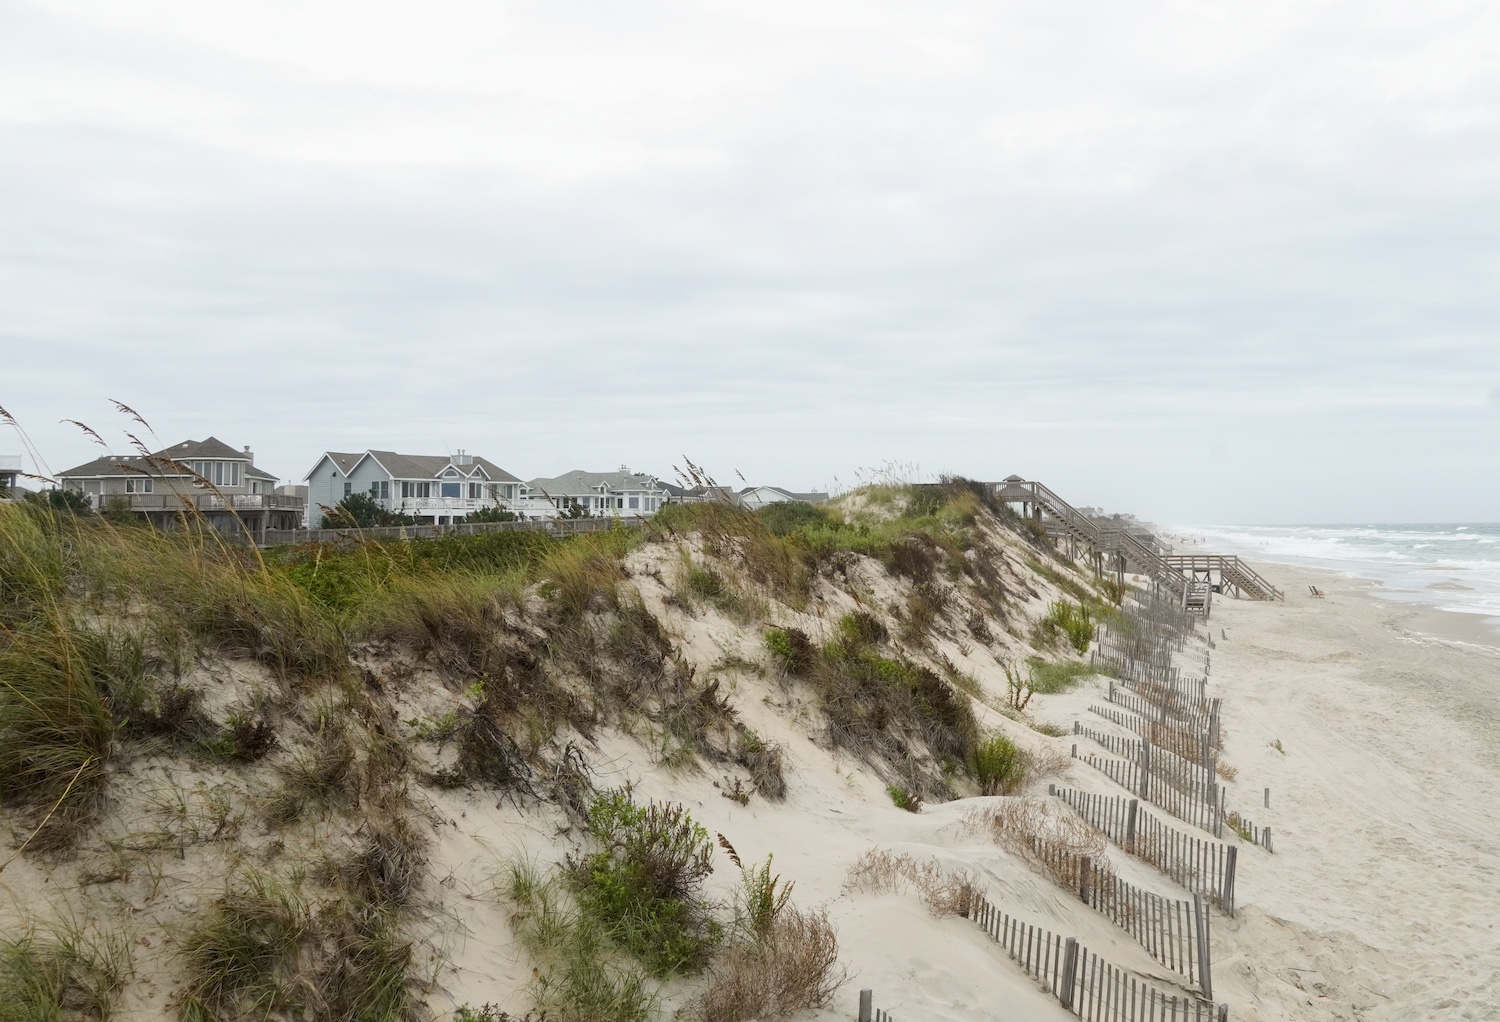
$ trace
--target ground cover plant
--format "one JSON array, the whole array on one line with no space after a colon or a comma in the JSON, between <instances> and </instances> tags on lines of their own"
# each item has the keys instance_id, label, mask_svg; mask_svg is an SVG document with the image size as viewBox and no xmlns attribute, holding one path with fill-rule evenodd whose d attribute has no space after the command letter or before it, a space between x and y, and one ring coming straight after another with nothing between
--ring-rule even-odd
<instances>
[{"instance_id":1,"label":"ground cover plant","mask_svg":"<svg viewBox=\"0 0 1500 1022\"><path fill-rule=\"evenodd\" d=\"M712 870L713 844L706 831L680 805L659 803L637 804L628 787L599 793L590 807L587 822L594 849L571 859L566 870L570 885L581 906L602 924L613 941L640 959L657 976L702 970L723 938L723 928L702 898L702 885Z\"/></svg>"}]
</instances>

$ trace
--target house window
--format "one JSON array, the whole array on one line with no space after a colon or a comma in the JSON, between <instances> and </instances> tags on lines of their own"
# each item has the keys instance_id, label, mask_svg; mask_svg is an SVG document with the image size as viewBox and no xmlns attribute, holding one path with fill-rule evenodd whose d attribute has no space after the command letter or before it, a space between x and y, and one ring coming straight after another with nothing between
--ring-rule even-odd
<instances>
[{"instance_id":1,"label":"house window","mask_svg":"<svg viewBox=\"0 0 1500 1022\"><path fill-rule=\"evenodd\" d=\"M458 498L461 496L462 484L455 482L444 482L440 484L441 488L441 496L444 498Z\"/></svg>"},{"instance_id":2,"label":"house window","mask_svg":"<svg viewBox=\"0 0 1500 1022\"><path fill-rule=\"evenodd\" d=\"M372 498L379 499L390 499L390 482L387 480L378 480L372 482L370 486L370 494Z\"/></svg>"},{"instance_id":3,"label":"house window","mask_svg":"<svg viewBox=\"0 0 1500 1022\"><path fill-rule=\"evenodd\" d=\"M249 483L249 492L252 494L259 494L261 491L259 482L252 479Z\"/></svg>"},{"instance_id":4,"label":"house window","mask_svg":"<svg viewBox=\"0 0 1500 1022\"><path fill-rule=\"evenodd\" d=\"M402 498L428 499L431 495L431 482L402 482Z\"/></svg>"},{"instance_id":5,"label":"house window","mask_svg":"<svg viewBox=\"0 0 1500 1022\"><path fill-rule=\"evenodd\" d=\"M476 483L469 483L469 499L480 499L482 495L482 484Z\"/></svg>"},{"instance_id":6,"label":"house window","mask_svg":"<svg viewBox=\"0 0 1500 1022\"><path fill-rule=\"evenodd\" d=\"M149 493L153 492L153 480L146 478L127 478L125 481L125 493Z\"/></svg>"},{"instance_id":7,"label":"house window","mask_svg":"<svg viewBox=\"0 0 1500 1022\"><path fill-rule=\"evenodd\" d=\"M639 497L635 496L628 497L628 505L629 509L635 510L639 508Z\"/></svg>"},{"instance_id":8,"label":"house window","mask_svg":"<svg viewBox=\"0 0 1500 1022\"><path fill-rule=\"evenodd\" d=\"M349 481L345 481L343 485L343 495L346 499L352 495L352 483Z\"/></svg>"}]
</instances>

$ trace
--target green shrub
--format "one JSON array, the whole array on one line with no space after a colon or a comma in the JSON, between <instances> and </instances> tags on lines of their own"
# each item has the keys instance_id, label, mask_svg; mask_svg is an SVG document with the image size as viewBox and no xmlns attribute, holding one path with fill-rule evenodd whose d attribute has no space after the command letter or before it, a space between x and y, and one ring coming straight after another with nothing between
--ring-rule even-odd
<instances>
[{"instance_id":1,"label":"green shrub","mask_svg":"<svg viewBox=\"0 0 1500 1022\"><path fill-rule=\"evenodd\" d=\"M1093 673L1093 669L1086 663L1069 661L1055 662L1048 662L1039 657L1030 657L1028 661L1030 676L1029 684L1032 690L1041 694L1055 694L1070 690L1083 678Z\"/></svg>"},{"instance_id":2,"label":"green shrub","mask_svg":"<svg viewBox=\"0 0 1500 1022\"><path fill-rule=\"evenodd\" d=\"M984 795L1006 795L1014 793L1024 782L1030 758L1027 753L1003 735L996 733L977 745L970 759L970 767Z\"/></svg>"},{"instance_id":3,"label":"green shrub","mask_svg":"<svg viewBox=\"0 0 1500 1022\"><path fill-rule=\"evenodd\" d=\"M287 976L294 970L302 940L312 927L311 910L297 888L264 874L251 874L221 899L183 938L179 949L188 974L179 1014L184 1022L211 1022L226 1017L266 1017L285 1005Z\"/></svg>"},{"instance_id":4,"label":"green shrub","mask_svg":"<svg viewBox=\"0 0 1500 1022\"><path fill-rule=\"evenodd\" d=\"M801 501L784 501L767 505L757 510L754 514L768 530L778 537L786 537L808 526L825 526L833 523L833 519L823 508Z\"/></svg>"},{"instance_id":5,"label":"green shrub","mask_svg":"<svg viewBox=\"0 0 1500 1022\"><path fill-rule=\"evenodd\" d=\"M90 1019L102 1022L109 1019L115 999L130 974L129 947L120 940L98 938L60 927L56 932L42 936L31 934L0 942L0 1022L61 1022L65 1019Z\"/></svg>"},{"instance_id":6,"label":"green shrub","mask_svg":"<svg viewBox=\"0 0 1500 1022\"><path fill-rule=\"evenodd\" d=\"M588 830L598 850L569 861L569 876L581 906L599 920L613 939L660 975L701 970L722 938L722 927L712 919L700 898L702 885L712 869L713 846L706 831L679 804L636 804L628 788L607 791L595 797L588 814Z\"/></svg>"},{"instance_id":7,"label":"green shrub","mask_svg":"<svg viewBox=\"0 0 1500 1022\"><path fill-rule=\"evenodd\" d=\"M772 875L773 856L768 856L765 862L758 867L742 866L742 889L741 896L745 929L748 936L756 942L761 942L771 935L775 924L787 905L794 885L789 882L783 883L779 874Z\"/></svg>"},{"instance_id":8,"label":"green shrub","mask_svg":"<svg viewBox=\"0 0 1500 1022\"><path fill-rule=\"evenodd\" d=\"M897 785L888 785L887 793L896 807L915 814L921 810L922 800L920 795L907 789L906 787Z\"/></svg>"},{"instance_id":9,"label":"green shrub","mask_svg":"<svg viewBox=\"0 0 1500 1022\"><path fill-rule=\"evenodd\" d=\"M1094 624L1088 607L1083 604L1074 604L1064 599L1056 601L1050 605L1047 615L1041 620L1041 626L1045 634L1051 635L1060 632L1065 635L1070 645L1080 654L1087 652L1094 635Z\"/></svg>"},{"instance_id":10,"label":"green shrub","mask_svg":"<svg viewBox=\"0 0 1500 1022\"><path fill-rule=\"evenodd\" d=\"M592 912L581 911L555 877L543 878L529 865L520 864L511 866L509 888L517 909L510 919L518 939L538 964L534 988L537 1009L548 1022L652 1022L657 1017L655 993L650 989L650 978L633 957L623 957L607 926Z\"/></svg>"},{"instance_id":11,"label":"green shrub","mask_svg":"<svg viewBox=\"0 0 1500 1022\"><path fill-rule=\"evenodd\" d=\"M767 628L764 634L764 640L773 660L780 669L791 675L803 675L813 666L816 655L816 648L805 633L795 628Z\"/></svg>"},{"instance_id":12,"label":"green shrub","mask_svg":"<svg viewBox=\"0 0 1500 1022\"><path fill-rule=\"evenodd\" d=\"M866 645L876 645L887 640L889 636L888 630L879 619L864 611L855 611L842 616L838 624L838 633L842 641L848 646L855 647Z\"/></svg>"},{"instance_id":13,"label":"green shrub","mask_svg":"<svg viewBox=\"0 0 1500 1022\"><path fill-rule=\"evenodd\" d=\"M116 725L109 701L109 682L114 666L106 659L112 647L107 643L83 641L65 625L51 630L28 629L11 634L0 650L0 797L23 804L34 810L46 828L37 837L42 846L65 843L95 812L102 796Z\"/></svg>"}]
</instances>

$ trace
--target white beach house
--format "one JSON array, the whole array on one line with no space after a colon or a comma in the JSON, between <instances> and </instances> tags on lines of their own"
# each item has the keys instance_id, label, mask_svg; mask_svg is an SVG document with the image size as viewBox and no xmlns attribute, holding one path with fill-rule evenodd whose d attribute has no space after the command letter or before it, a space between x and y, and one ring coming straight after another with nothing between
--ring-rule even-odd
<instances>
[{"instance_id":1,"label":"white beach house","mask_svg":"<svg viewBox=\"0 0 1500 1022\"><path fill-rule=\"evenodd\" d=\"M553 517L574 507L594 517L637 517L653 514L671 500L669 490L656 476L633 472L623 467L617 472L591 472L576 470L557 477L533 479L525 483L524 495L529 516L549 512Z\"/></svg>"},{"instance_id":2,"label":"white beach house","mask_svg":"<svg viewBox=\"0 0 1500 1022\"><path fill-rule=\"evenodd\" d=\"M355 453L325 452L304 479L308 487L309 524L315 525L345 498L357 493L369 495L382 510L428 520L433 524L452 524L479 510L496 509L517 511L522 502L521 481L492 462L461 450L453 455L407 455L389 451L369 450Z\"/></svg>"}]
</instances>

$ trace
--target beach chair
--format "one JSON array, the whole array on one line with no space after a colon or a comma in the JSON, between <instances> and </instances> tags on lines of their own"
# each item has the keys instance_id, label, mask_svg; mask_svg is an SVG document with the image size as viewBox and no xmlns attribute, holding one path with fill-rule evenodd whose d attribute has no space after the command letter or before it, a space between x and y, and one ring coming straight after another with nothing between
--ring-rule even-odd
<instances>
[{"instance_id":1,"label":"beach chair","mask_svg":"<svg viewBox=\"0 0 1500 1022\"><path fill-rule=\"evenodd\" d=\"M1318 598L1323 598L1325 594L1316 587L1315 586L1309 585L1311 596Z\"/></svg>"}]
</instances>

